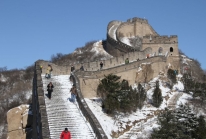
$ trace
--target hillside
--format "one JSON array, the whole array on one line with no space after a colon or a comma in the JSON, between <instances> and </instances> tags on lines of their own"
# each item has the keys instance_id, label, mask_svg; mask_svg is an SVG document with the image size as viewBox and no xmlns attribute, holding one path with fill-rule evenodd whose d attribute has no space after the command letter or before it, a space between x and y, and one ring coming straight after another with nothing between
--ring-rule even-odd
<instances>
[{"instance_id":1,"label":"hillside","mask_svg":"<svg viewBox=\"0 0 206 139\"><path fill-rule=\"evenodd\" d=\"M80 63L84 63L99 60L104 60L112 58L114 56L109 55L105 50L104 52L104 41L100 41L102 40L98 41L92 41L85 44L85 46L78 48L77 47L73 53L62 55L64 54L58 53L56 55L52 55L51 62L57 65L62 66L70 65Z\"/></svg>"},{"instance_id":2,"label":"hillside","mask_svg":"<svg viewBox=\"0 0 206 139\"><path fill-rule=\"evenodd\" d=\"M204 108L205 104L198 110L199 105L194 105L194 102L197 102L198 99L194 99L191 92L184 92L184 86L181 80L182 75L180 73L177 77L178 81L171 90L167 85L168 81L166 73L161 75L160 75L144 85L147 92L147 98L144 106L141 110L137 110L135 113L129 114L121 114L121 113L114 118L111 117L101 111L101 101L98 99L86 99L89 106L93 112L99 120L108 137L131 138L149 137L153 127L158 127L157 118L158 114L166 108L175 109L180 103L184 104L189 103L193 108L193 110L197 115L206 113ZM9 71L5 70L0 73L1 74L0 87L2 96L1 105L1 113L3 118L1 123L2 127L6 127L6 123L5 119L6 113L9 109L24 103L28 103L29 96L31 93L32 87L31 85L33 73L33 67L32 66L24 70L13 70ZM78 48L72 53L67 55L57 54L52 56L51 62L57 65L62 66L69 65L77 63L84 63L90 61L100 60L104 60L112 58L104 49L102 41L97 42L93 41L86 44L84 47ZM182 69L189 66L189 70L184 71L186 72L190 72L196 80L204 81L204 73L197 61L189 58L182 54L181 55L181 65ZM162 91L163 102L159 108L155 108L151 103L151 98L154 88L154 84L156 80L160 80L160 87ZM137 84L133 84L133 88L137 88ZM4 129L4 133L6 132L6 128L1 128ZM9 100L6 102L3 100ZM2 136L5 137L5 134Z\"/></svg>"},{"instance_id":3,"label":"hillside","mask_svg":"<svg viewBox=\"0 0 206 139\"><path fill-rule=\"evenodd\" d=\"M6 138L7 130L7 126L6 115L8 110L12 108L16 107L22 104L30 104L31 102L32 87L33 71L33 67L35 66L30 66L25 69L26 70L20 69L21 70L17 69L10 70L2 69L0 72L0 96L1 94L0 103L0 138L5 138Z\"/></svg>"}]
</instances>

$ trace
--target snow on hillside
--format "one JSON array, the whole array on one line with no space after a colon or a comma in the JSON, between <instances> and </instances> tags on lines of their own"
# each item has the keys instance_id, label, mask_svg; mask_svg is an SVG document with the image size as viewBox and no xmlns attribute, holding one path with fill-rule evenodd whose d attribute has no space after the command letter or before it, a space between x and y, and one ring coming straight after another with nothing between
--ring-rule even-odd
<instances>
[{"instance_id":1,"label":"snow on hillside","mask_svg":"<svg viewBox=\"0 0 206 139\"><path fill-rule=\"evenodd\" d=\"M101 102L98 98L90 99L85 98L85 100L92 111L99 121L102 127L107 135L109 139L113 138L111 135L115 133L115 132L123 135L119 136L119 139L122 137L133 139L140 138L140 137L145 138L149 137L153 129L154 128L158 127L157 120L157 113L163 110L167 107L173 104L169 104L174 102L178 95L180 96L178 100L177 99L177 103L175 102L176 106L181 103L186 103L188 99L192 97L191 95L187 94L180 95L184 88L183 84L179 81L174 86L172 90L167 87L164 81L160 80L159 76L150 81L148 84L151 88L147 91L147 99L143 108L142 109L127 115L125 114L121 114L117 117L113 118L103 113L101 106ZM153 92L155 85L155 81L159 80L160 89L162 90L163 101L160 107L158 108L154 107L150 104L152 97ZM123 131L130 127L130 131L129 132L135 131L135 134L126 134L128 133ZM137 88L137 85L132 86Z\"/></svg>"},{"instance_id":2,"label":"snow on hillside","mask_svg":"<svg viewBox=\"0 0 206 139\"><path fill-rule=\"evenodd\" d=\"M104 49L102 45L102 40L99 41L94 43L92 49L91 50L93 53L94 51L96 56L99 55L104 55L106 57L111 58L114 56L109 55Z\"/></svg>"},{"instance_id":3,"label":"snow on hillside","mask_svg":"<svg viewBox=\"0 0 206 139\"><path fill-rule=\"evenodd\" d=\"M6 76L5 78L4 75L1 74L0 77L0 81L2 82L6 82L7 80Z\"/></svg>"},{"instance_id":4,"label":"snow on hillside","mask_svg":"<svg viewBox=\"0 0 206 139\"><path fill-rule=\"evenodd\" d=\"M74 53L79 54L84 54L84 51L89 51L94 52L94 55L92 57L102 56L104 58L101 58L101 60L105 60L113 57L113 56L107 53L104 49L102 44L102 40L98 40L100 41L95 42L92 47L87 48L87 49L82 51L82 49L80 48L77 49L72 53L76 54Z\"/></svg>"},{"instance_id":5,"label":"snow on hillside","mask_svg":"<svg viewBox=\"0 0 206 139\"><path fill-rule=\"evenodd\" d=\"M182 63L188 65L188 61L192 61L192 60L188 58L184 55L181 55L182 59Z\"/></svg>"}]
</instances>

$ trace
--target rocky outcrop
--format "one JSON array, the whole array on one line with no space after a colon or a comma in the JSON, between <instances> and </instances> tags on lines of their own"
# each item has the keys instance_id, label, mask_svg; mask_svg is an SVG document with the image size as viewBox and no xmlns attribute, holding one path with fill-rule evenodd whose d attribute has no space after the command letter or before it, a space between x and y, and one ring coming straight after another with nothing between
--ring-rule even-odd
<instances>
[{"instance_id":1,"label":"rocky outcrop","mask_svg":"<svg viewBox=\"0 0 206 139\"><path fill-rule=\"evenodd\" d=\"M12 139L27 139L32 137L30 137L31 135L32 115L31 111L29 111L29 105L20 105L20 106L10 109L7 113L7 115L8 131L7 138Z\"/></svg>"}]
</instances>

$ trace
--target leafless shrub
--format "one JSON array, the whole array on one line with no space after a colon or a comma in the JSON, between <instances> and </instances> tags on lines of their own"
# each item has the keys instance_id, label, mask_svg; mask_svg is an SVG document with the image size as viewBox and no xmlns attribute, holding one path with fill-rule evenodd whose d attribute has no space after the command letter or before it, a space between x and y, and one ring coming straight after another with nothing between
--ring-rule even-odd
<instances>
[{"instance_id":1,"label":"leafless shrub","mask_svg":"<svg viewBox=\"0 0 206 139\"><path fill-rule=\"evenodd\" d=\"M55 63L56 62L61 59L63 58L61 57L65 56L61 53L57 53L55 56L54 53L51 57L51 62Z\"/></svg>"},{"instance_id":2,"label":"leafless shrub","mask_svg":"<svg viewBox=\"0 0 206 139\"><path fill-rule=\"evenodd\" d=\"M17 100L12 101L9 105L8 110L18 106L22 104Z\"/></svg>"},{"instance_id":3,"label":"leafless shrub","mask_svg":"<svg viewBox=\"0 0 206 139\"><path fill-rule=\"evenodd\" d=\"M74 64L77 63L84 63L86 62L99 60L105 56L99 55L95 55L95 52L91 51L95 42L98 42L96 41L90 41L85 44L85 46L81 47L75 49L75 53L74 51L73 53L64 55L60 53L55 54L57 55L52 55L51 61L57 65L63 66L68 65Z\"/></svg>"},{"instance_id":4,"label":"leafless shrub","mask_svg":"<svg viewBox=\"0 0 206 139\"><path fill-rule=\"evenodd\" d=\"M7 69L7 67L0 67L0 72L6 71Z\"/></svg>"},{"instance_id":5,"label":"leafless shrub","mask_svg":"<svg viewBox=\"0 0 206 139\"><path fill-rule=\"evenodd\" d=\"M204 79L203 80L204 75L204 72L202 68L201 69L201 65L198 60L194 59L191 59L193 60L189 62L190 68L191 66L192 75L195 79L200 81L201 83Z\"/></svg>"},{"instance_id":6,"label":"leafless shrub","mask_svg":"<svg viewBox=\"0 0 206 139\"><path fill-rule=\"evenodd\" d=\"M192 58L188 58L192 60L193 61L187 61L189 67L190 67L189 71L190 69L190 72L192 75L196 80L200 80L200 82L204 81L204 72L202 68L201 69L201 65L200 62L196 59ZM182 60L183 62L183 57L180 56L180 61L181 65L180 63L180 68L183 69L183 65L184 67ZM179 54L181 55L185 55L187 57L181 50L179 50Z\"/></svg>"},{"instance_id":7,"label":"leafless shrub","mask_svg":"<svg viewBox=\"0 0 206 139\"><path fill-rule=\"evenodd\" d=\"M32 102L32 97L31 95L27 101L27 104L31 104Z\"/></svg>"},{"instance_id":8,"label":"leafless shrub","mask_svg":"<svg viewBox=\"0 0 206 139\"><path fill-rule=\"evenodd\" d=\"M179 54L181 55L185 55L186 56L184 52L180 49L179 50Z\"/></svg>"},{"instance_id":9,"label":"leafless shrub","mask_svg":"<svg viewBox=\"0 0 206 139\"><path fill-rule=\"evenodd\" d=\"M0 124L4 123L4 121L3 117L6 117L5 116L5 112L2 108L0 111L0 117L1 117L3 118L0 118Z\"/></svg>"},{"instance_id":10,"label":"leafless shrub","mask_svg":"<svg viewBox=\"0 0 206 139\"><path fill-rule=\"evenodd\" d=\"M33 78L34 70L34 65L30 65L32 66L28 66L25 70L25 73L23 77L25 80L31 80Z\"/></svg>"}]
</instances>

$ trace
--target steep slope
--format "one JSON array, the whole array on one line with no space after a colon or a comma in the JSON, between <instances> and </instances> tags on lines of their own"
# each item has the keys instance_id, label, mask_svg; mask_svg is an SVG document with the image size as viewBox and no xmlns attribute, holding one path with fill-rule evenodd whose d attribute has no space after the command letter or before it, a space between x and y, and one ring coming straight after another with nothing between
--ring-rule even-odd
<instances>
[{"instance_id":1,"label":"steep slope","mask_svg":"<svg viewBox=\"0 0 206 139\"><path fill-rule=\"evenodd\" d=\"M137 108L137 111L130 114L118 113L115 117L111 117L105 114L102 110L101 103L101 99L85 99L88 105L97 118L99 120L102 127L107 135L109 139L115 138L120 139L148 139L153 129L154 128L158 127L158 122L157 117L160 112L162 112L167 108L171 110L175 109L179 104L183 104L189 101L192 97L190 94L187 94L183 92L184 88L183 84L179 81L176 83L172 89L166 86L166 80L164 80L165 76L158 76L145 85L145 88L148 88L147 93L147 99L144 104L144 106L141 110ZM155 87L155 83L158 79L160 82L160 88L162 91L163 101L159 108L154 107L151 102L153 92ZM135 88L138 86L134 85L133 87Z\"/></svg>"},{"instance_id":2,"label":"steep slope","mask_svg":"<svg viewBox=\"0 0 206 139\"><path fill-rule=\"evenodd\" d=\"M72 86L72 82L69 81L69 77L68 75L64 75L54 76L50 79L46 79L42 74L43 84L45 95L47 95L47 83L52 82L54 86L54 91L53 91L51 100L50 100L45 96L46 109L47 111L49 126L50 131L51 139L57 139L59 138L62 131L67 127L71 133L72 137L72 138L79 139L87 138L88 139L92 138L91 139L95 138L94 134L91 127L88 122L87 122L79 109L78 104L76 103L72 103L68 100L67 100L71 95L70 90Z\"/></svg>"}]
</instances>

